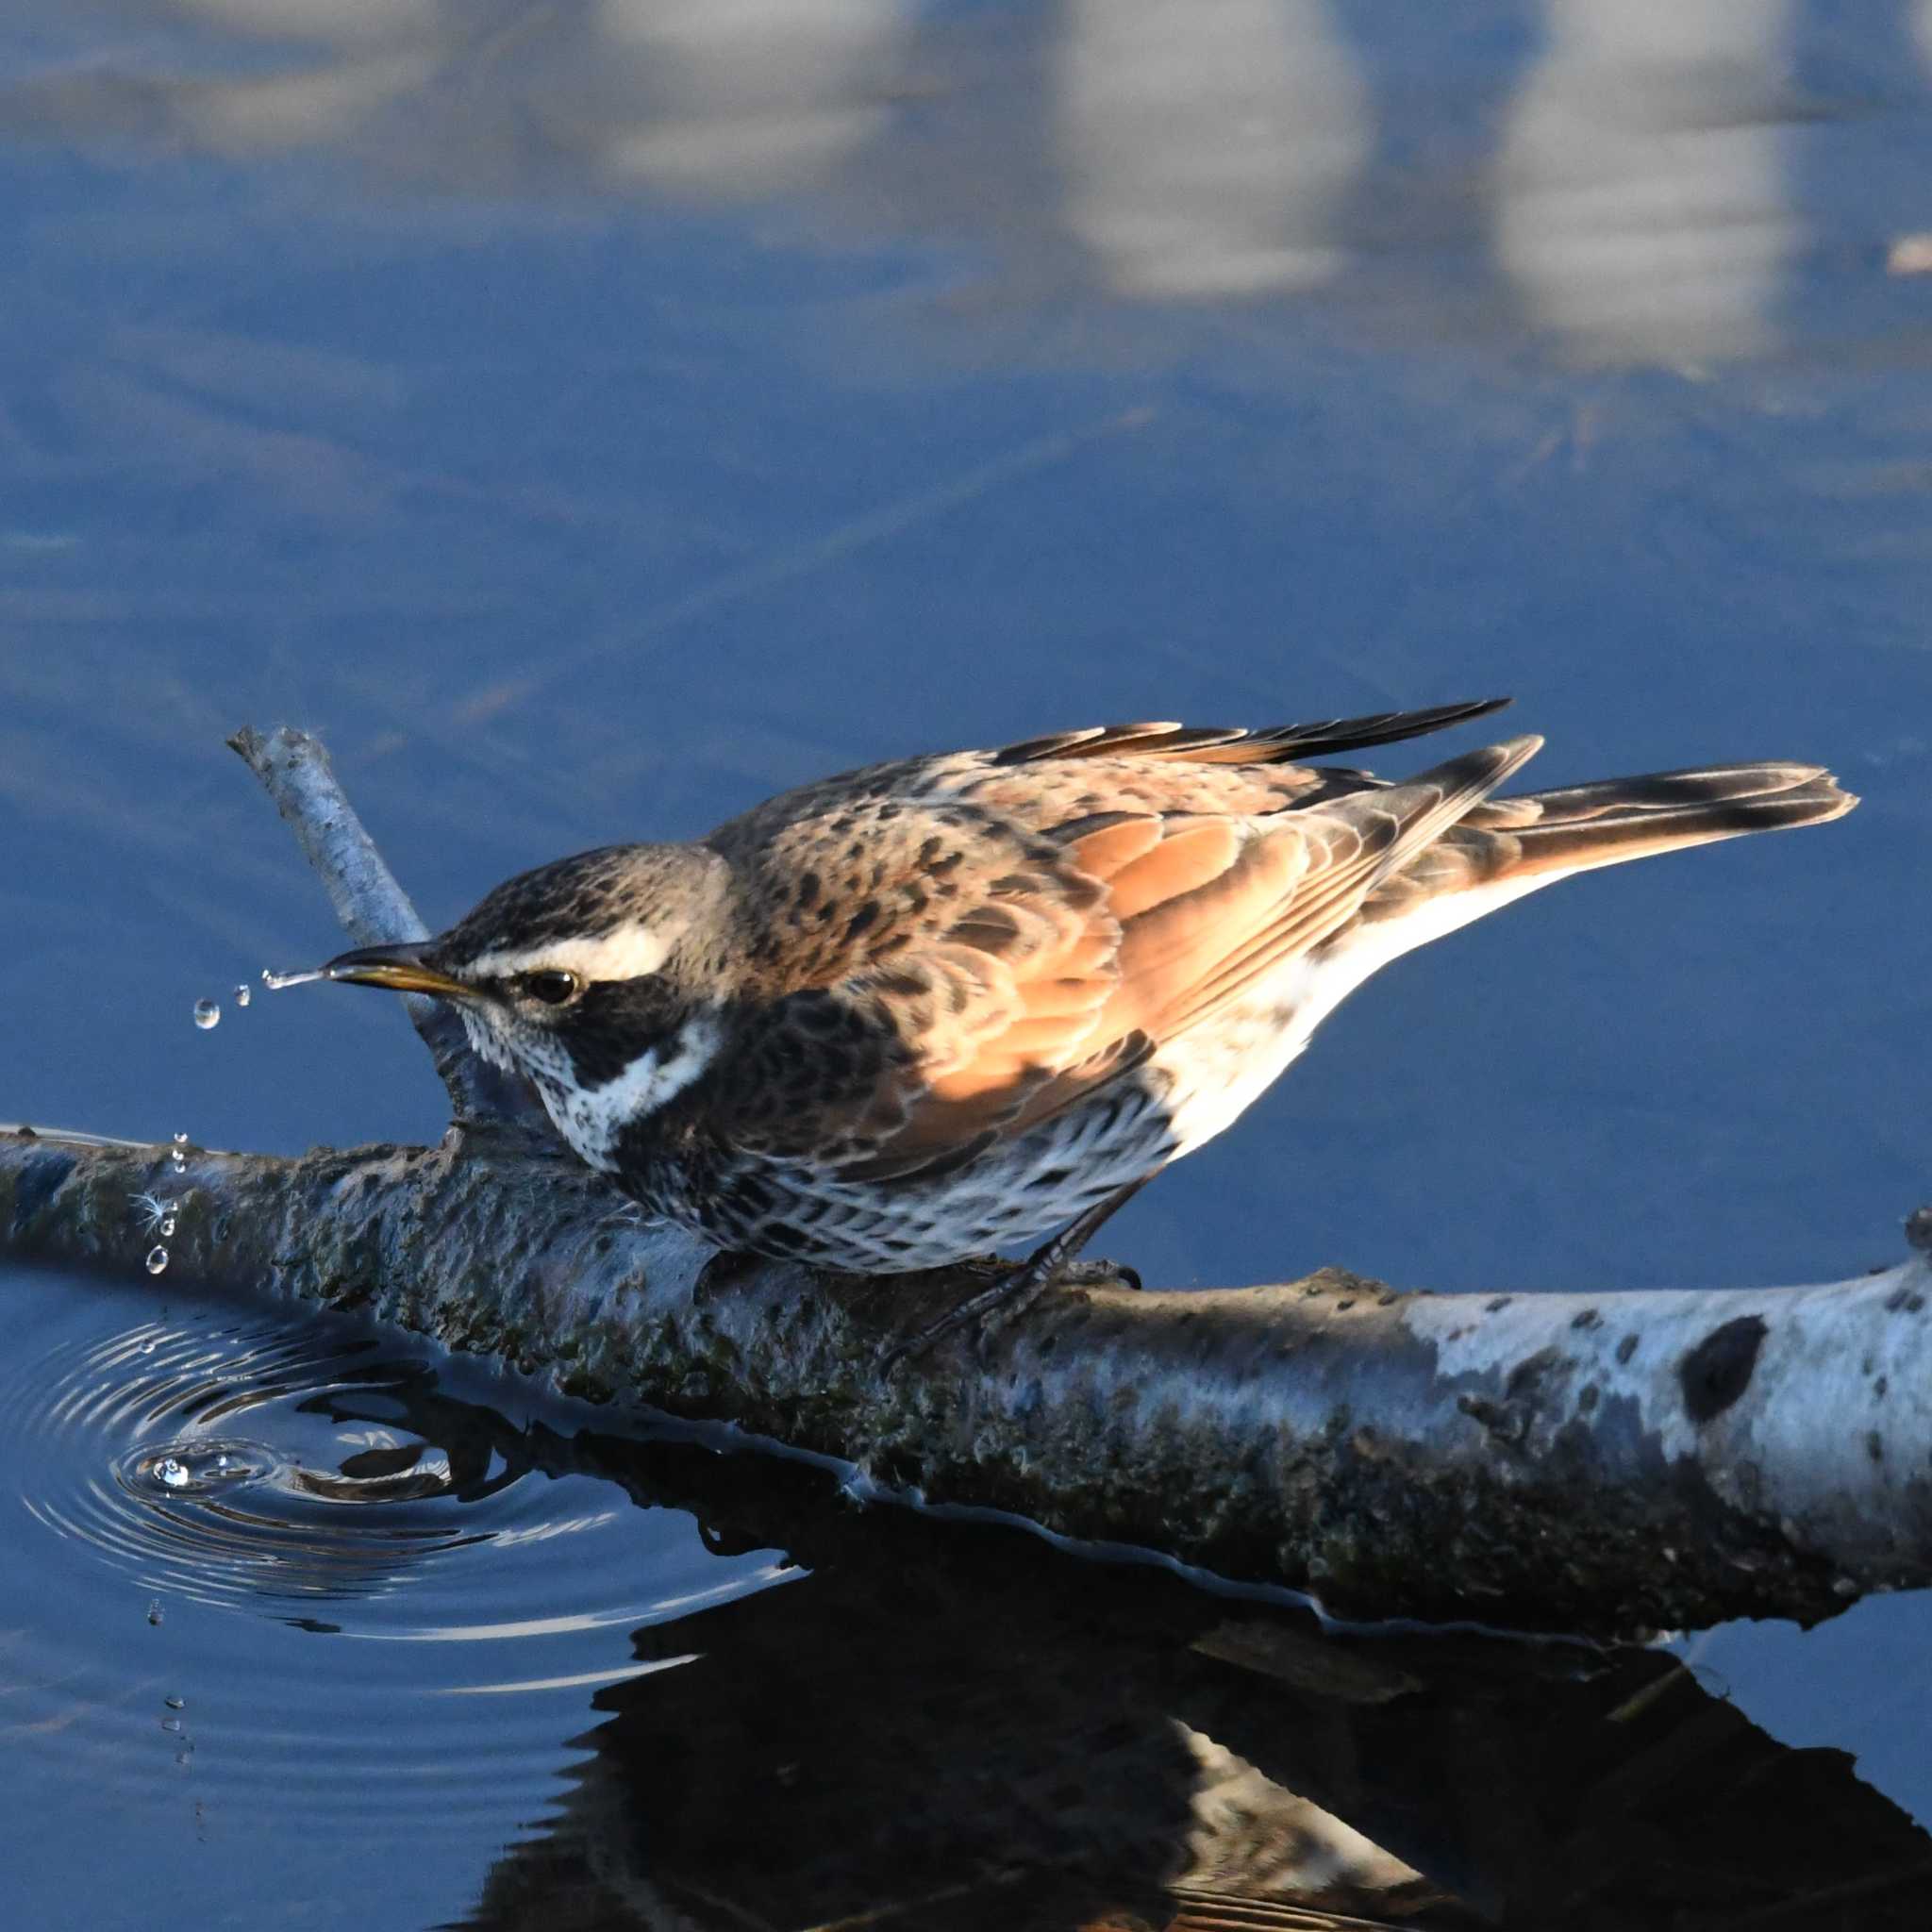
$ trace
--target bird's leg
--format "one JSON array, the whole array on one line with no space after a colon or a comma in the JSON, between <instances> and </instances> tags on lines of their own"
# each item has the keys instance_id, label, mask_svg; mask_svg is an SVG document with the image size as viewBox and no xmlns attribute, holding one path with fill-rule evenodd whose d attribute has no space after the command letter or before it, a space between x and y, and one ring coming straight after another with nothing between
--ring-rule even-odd
<instances>
[{"instance_id":1,"label":"bird's leg","mask_svg":"<svg viewBox=\"0 0 1932 1932\"><path fill-rule=\"evenodd\" d=\"M1101 1226L1153 1176L1146 1175L1117 1190L1088 1209L1026 1259L1005 1272L987 1288L964 1299L938 1320L890 1347L880 1358L881 1374L890 1374L903 1357L923 1353L939 1340L971 1324L983 1332L1008 1324L1035 1302L1061 1275ZM1107 1265L1106 1274L1126 1279L1137 1290L1141 1284L1132 1271Z\"/></svg>"}]
</instances>

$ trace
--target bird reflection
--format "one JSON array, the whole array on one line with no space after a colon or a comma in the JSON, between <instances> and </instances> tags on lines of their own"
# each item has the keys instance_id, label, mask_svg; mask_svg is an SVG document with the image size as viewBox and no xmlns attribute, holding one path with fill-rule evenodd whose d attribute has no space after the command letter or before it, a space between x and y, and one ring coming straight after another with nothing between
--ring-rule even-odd
<instances>
[{"instance_id":1,"label":"bird reflection","mask_svg":"<svg viewBox=\"0 0 1932 1932\"><path fill-rule=\"evenodd\" d=\"M811 1572L804 1580L634 1631L636 1659L664 1667L600 1690L568 1798L541 1839L506 1851L468 1923L477 1926L1068 1928L1309 1926L1717 1928L1764 1924L1918 1928L1932 1878L1932 1842L1834 1753L1786 1750L1709 1692L1670 1655L1449 1636L1325 1635L1305 1612L1206 1591L1163 1570L1083 1559L1011 1526L856 1510L824 1470L690 1444L538 1435L525 1448L540 1466L599 1473L647 1505L692 1511L719 1553L782 1546Z\"/></svg>"}]
</instances>

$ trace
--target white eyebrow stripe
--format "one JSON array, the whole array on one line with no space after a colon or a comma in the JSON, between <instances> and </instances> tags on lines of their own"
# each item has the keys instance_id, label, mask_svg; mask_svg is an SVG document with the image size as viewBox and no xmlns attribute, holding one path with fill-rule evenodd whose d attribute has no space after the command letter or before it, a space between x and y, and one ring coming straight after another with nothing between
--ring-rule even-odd
<instances>
[{"instance_id":1,"label":"white eyebrow stripe","mask_svg":"<svg viewBox=\"0 0 1932 1932\"><path fill-rule=\"evenodd\" d=\"M574 938L525 948L496 950L479 957L469 965L469 974L478 977L508 977L544 970L572 972L587 982L623 980L650 974L659 968L684 928L684 922L654 925L631 924L596 938Z\"/></svg>"}]
</instances>

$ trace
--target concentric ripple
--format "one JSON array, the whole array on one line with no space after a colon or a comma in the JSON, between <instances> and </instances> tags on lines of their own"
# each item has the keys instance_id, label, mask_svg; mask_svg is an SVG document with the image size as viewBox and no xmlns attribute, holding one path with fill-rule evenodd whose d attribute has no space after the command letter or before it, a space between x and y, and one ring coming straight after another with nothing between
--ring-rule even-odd
<instances>
[{"instance_id":1,"label":"concentric ripple","mask_svg":"<svg viewBox=\"0 0 1932 1932\"><path fill-rule=\"evenodd\" d=\"M440 1843L458 1869L480 1872L502 1844L542 1826L601 1687L675 1668L698 1645L632 1637L800 1574L774 1549L720 1551L687 1508L653 1505L576 1452L585 1412L544 1402L525 1386L308 1308L269 1316L84 1281L0 1271L8 1336L0 1370L0 1732L34 1756L32 1785L50 1804L118 1804L166 1837L168 1818L242 1820L266 1788L323 1843L344 1831L368 1850L391 1835L392 1869L419 1871L441 1913L459 1909L430 1854Z\"/></svg>"},{"instance_id":2,"label":"concentric ripple","mask_svg":"<svg viewBox=\"0 0 1932 1932\"><path fill-rule=\"evenodd\" d=\"M49 1528L89 1544L150 1588L205 1603L249 1598L297 1604L397 1591L441 1557L502 1534L508 1522L475 1523L449 1503L502 1494L514 1478L491 1437L490 1413L435 1400L416 1421L441 1420L452 1440L425 1441L408 1426L432 1377L421 1363L387 1358L369 1339L342 1341L260 1321L212 1324L204 1319L182 1325L148 1321L30 1364L14 1358L6 1380L31 1379L28 1388L0 1388L9 1434L33 1436L39 1466L65 1479L59 1488L22 1498L30 1513Z\"/></svg>"},{"instance_id":3,"label":"concentric ripple","mask_svg":"<svg viewBox=\"0 0 1932 1932\"><path fill-rule=\"evenodd\" d=\"M441 1386L449 1366L427 1352L416 1358L339 1320L301 1314L267 1319L206 1308L93 1334L50 1333L42 1351L17 1347L0 1365L0 1457L40 1479L22 1486L21 1504L45 1528L86 1546L144 1588L178 1601L258 1607L315 1623L318 1606L382 1602L380 1616L329 1619L343 1634L416 1641L652 1622L739 1587L679 1512L639 1511L620 1489L572 1474L566 1457L540 1468L540 1437L487 1406L456 1398ZM596 1589L597 1564L574 1567L568 1594L558 1589L553 1549L538 1563L522 1553L605 1532L625 1548L623 1588ZM689 1529L690 1558L640 1593L635 1533L668 1513ZM500 1565L463 1594L467 1616L450 1619L437 1577L454 1562L491 1552ZM439 1599L423 1622L406 1612L413 1594ZM522 1571L544 1599L503 1591ZM690 1563L708 1573L695 1591Z\"/></svg>"}]
</instances>

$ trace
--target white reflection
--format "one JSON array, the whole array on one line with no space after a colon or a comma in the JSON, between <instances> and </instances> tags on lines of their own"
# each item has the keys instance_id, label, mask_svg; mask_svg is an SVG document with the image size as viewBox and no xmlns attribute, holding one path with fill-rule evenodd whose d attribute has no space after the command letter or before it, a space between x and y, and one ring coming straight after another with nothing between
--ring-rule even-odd
<instances>
[{"instance_id":1,"label":"white reflection","mask_svg":"<svg viewBox=\"0 0 1932 1932\"><path fill-rule=\"evenodd\" d=\"M690 1653L676 1657L592 1671L546 1677L429 1688L428 1694L446 1696L510 1695L598 1686L634 1679L674 1669L696 1660L701 1653Z\"/></svg>"},{"instance_id":2,"label":"white reflection","mask_svg":"<svg viewBox=\"0 0 1932 1932\"><path fill-rule=\"evenodd\" d=\"M1066 0L1064 42L1057 54L1058 140L1066 178L1064 218L1071 232L1094 255L1108 284L1122 292L1148 296L1208 296L1304 287L1328 279L1341 264L1331 232L1339 205L1370 148L1366 91L1319 0Z\"/></svg>"},{"instance_id":3,"label":"white reflection","mask_svg":"<svg viewBox=\"0 0 1932 1932\"><path fill-rule=\"evenodd\" d=\"M1887 262L1888 272L1895 275L1915 275L1932 274L1932 232L1919 231L1900 236L1890 246ZM1932 74L1932 0L1918 0L1912 18L1912 29L1919 47L1922 63Z\"/></svg>"},{"instance_id":4,"label":"white reflection","mask_svg":"<svg viewBox=\"0 0 1932 1932\"><path fill-rule=\"evenodd\" d=\"M178 104L183 118L206 145L225 154L271 153L340 140L394 98L426 83L436 73L440 0L387 0L375 7L359 0L175 0L182 11L233 34L313 42L341 51L339 60L306 65L298 72L186 84Z\"/></svg>"},{"instance_id":5,"label":"white reflection","mask_svg":"<svg viewBox=\"0 0 1932 1932\"><path fill-rule=\"evenodd\" d=\"M1653 356L1681 361L1762 350L1775 341L1774 313L1802 229L1786 204L1788 125L1770 125L1773 104L1782 98L1792 0L1549 0L1546 52L1516 100L1504 135L1495 216L1496 257L1536 319L1586 354L1612 358Z\"/></svg>"},{"instance_id":6,"label":"white reflection","mask_svg":"<svg viewBox=\"0 0 1932 1932\"><path fill-rule=\"evenodd\" d=\"M706 1587L617 1607L494 1622L348 1631L345 1636L386 1642L489 1642L586 1633L611 1627L634 1627L675 1620L758 1592L770 1587L802 1580L808 1573L799 1566L769 1562L737 1570Z\"/></svg>"},{"instance_id":7,"label":"white reflection","mask_svg":"<svg viewBox=\"0 0 1932 1932\"><path fill-rule=\"evenodd\" d=\"M1932 274L1932 233L1915 231L1896 238L1889 247L1886 267L1892 275L1907 276Z\"/></svg>"},{"instance_id":8,"label":"white reflection","mask_svg":"<svg viewBox=\"0 0 1932 1932\"><path fill-rule=\"evenodd\" d=\"M406 53L348 58L334 65L298 74L242 81L201 84L185 91L179 105L183 119L193 127L198 139L216 151L228 154L269 153L341 141L377 109L426 83L436 73L436 59L428 53Z\"/></svg>"},{"instance_id":9,"label":"white reflection","mask_svg":"<svg viewBox=\"0 0 1932 1932\"><path fill-rule=\"evenodd\" d=\"M735 194L787 191L822 177L881 127L906 21L906 0L600 0L597 20L613 53L635 51L647 57L651 89L665 111L614 130L603 158L613 175Z\"/></svg>"}]
</instances>

